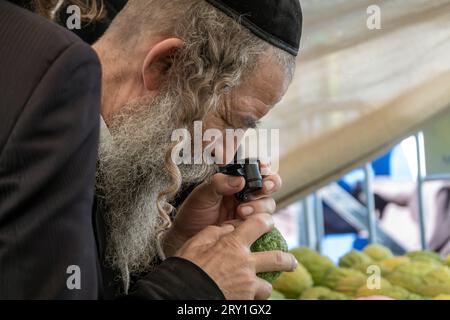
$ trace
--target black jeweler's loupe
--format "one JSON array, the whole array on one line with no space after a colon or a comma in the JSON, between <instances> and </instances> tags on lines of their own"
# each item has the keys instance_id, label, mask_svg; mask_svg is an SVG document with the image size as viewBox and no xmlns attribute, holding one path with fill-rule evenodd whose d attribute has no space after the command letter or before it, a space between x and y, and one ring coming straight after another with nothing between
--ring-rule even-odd
<instances>
[{"instance_id":1,"label":"black jeweler's loupe","mask_svg":"<svg viewBox=\"0 0 450 320\"><path fill-rule=\"evenodd\" d=\"M262 189L263 185L263 179L260 170L260 164L259 160L251 159L247 159L243 160L235 161L234 162L225 166L217 168L217 172L223 174L231 176L240 176L244 177L245 181L245 185L244 189L235 195L236 199L241 202L247 201L250 194L254 192Z\"/></svg>"}]
</instances>

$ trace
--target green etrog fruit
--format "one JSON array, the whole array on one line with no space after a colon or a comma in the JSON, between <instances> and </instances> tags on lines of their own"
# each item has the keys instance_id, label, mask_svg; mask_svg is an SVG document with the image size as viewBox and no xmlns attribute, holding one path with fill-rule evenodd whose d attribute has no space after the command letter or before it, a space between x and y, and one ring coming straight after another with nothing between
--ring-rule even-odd
<instances>
[{"instance_id":1,"label":"green etrog fruit","mask_svg":"<svg viewBox=\"0 0 450 320\"><path fill-rule=\"evenodd\" d=\"M312 287L313 283L312 277L301 263L299 263L296 269L292 272L283 272L280 277L276 279L273 283L273 288L278 291L282 293L286 298L291 299L298 299L302 292L308 288Z\"/></svg>"},{"instance_id":2,"label":"green etrog fruit","mask_svg":"<svg viewBox=\"0 0 450 320\"><path fill-rule=\"evenodd\" d=\"M401 287L405 289L414 293L421 294L420 290L425 284L424 277L429 273L437 268L436 264L432 262L417 261L398 266L395 271L391 273L386 275L387 280L393 285Z\"/></svg>"},{"instance_id":3,"label":"green etrog fruit","mask_svg":"<svg viewBox=\"0 0 450 320\"><path fill-rule=\"evenodd\" d=\"M354 250L353 250L348 253L340 258L339 262L339 266L341 267L350 268L362 271L362 272L366 272L369 265L373 264L373 261L370 256L369 256L363 252Z\"/></svg>"},{"instance_id":4,"label":"green etrog fruit","mask_svg":"<svg viewBox=\"0 0 450 320\"><path fill-rule=\"evenodd\" d=\"M409 257L401 256L397 256L391 258L385 259L377 263L377 264L381 269L383 275L385 275L394 272L399 266L411 263L411 259Z\"/></svg>"},{"instance_id":5,"label":"green etrog fruit","mask_svg":"<svg viewBox=\"0 0 450 320\"><path fill-rule=\"evenodd\" d=\"M439 254L435 252L427 250L422 250L424 251L415 251L409 252L405 255L408 257L413 261L416 261L421 262L419 261L434 263L438 265L442 264L442 259Z\"/></svg>"},{"instance_id":6,"label":"green etrog fruit","mask_svg":"<svg viewBox=\"0 0 450 320\"><path fill-rule=\"evenodd\" d=\"M396 300L422 300L421 297L401 287L393 285L383 286L378 289L371 289L364 285L357 291L356 296L357 298L363 297L378 296L382 296L389 297Z\"/></svg>"},{"instance_id":7,"label":"green etrog fruit","mask_svg":"<svg viewBox=\"0 0 450 320\"><path fill-rule=\"evenodd\" d=\"M300 300L350 300L351 298L341 293L332 291L331 289L324 287L311 287L313 288L306 289L302 294L300 298Z\"/></svg>"},{"instance_id":8,"label":"green etrog fruit","mask_svg":"<svg viewBox=\"0 0 450 320\"><path fill-rule=\"evenodd\" d=\"M276 290L272 290L272 292L269 298L267 299L270 300L286 300L286 297L280 292Z\"/></svg>"},{"instance_id":9,"label":"green etrog fruit","mask_svg":"<svg viewBox=\"0 0 450 320\"><path fill-rule=\"evenodd\" d=\"M450 266L450 254L446 256L443 260L444 265L448 266L449 268Z\"/></svg>"},{"instance_id":10,"label":"green etrog fruit","mask_svg":"<svg viewBox=\"0 0 450 320\"><path fill-rule=\"evenodd\" d=\"M370 244L364 248L363 252L373 259L375 261L379 261L391 258L394 256L391 250L388 248L382 245L378 244Z\"/></svg>"},{"instance_id":11,"label":"green etrog fruit","mask_svg":"<svg viewBox=\"0 0 450 320\"><path fill-rule=\"evenodd\" d=\"M315 286L323 286L323 279L325 275L330 269L334 268L333 262L327 257L321 255L313 250L306 247L299 247L290 251L296 258L308 271L311 275L313 279Z\"/></svg>"},{"instance_id":12,"label":"green etrog fruit","mask_svg":"<svg viewBox=\"0 0 450 320\"><path fill-rule=\"evenodd\" d=\"M254 242L250 249L252 253L253 252L279 251L287 252L288 248L287 244L284 238L281 234L278 229L274 228L271 232L265 234ZM257 275L261 278L271 283L281 275L281 272L275 271L277 272L270 272L258 273Z\"/></svg>"}]
</instances>

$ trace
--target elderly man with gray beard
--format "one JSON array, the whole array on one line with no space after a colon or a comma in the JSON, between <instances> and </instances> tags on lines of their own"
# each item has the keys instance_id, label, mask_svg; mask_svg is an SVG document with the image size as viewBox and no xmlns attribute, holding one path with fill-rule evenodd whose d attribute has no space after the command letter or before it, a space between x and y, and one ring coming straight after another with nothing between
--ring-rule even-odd
<instances>
[{"instance_id":1,"label":"elderly man with gray beard","mask_svg":"<svg viewBox=\"0 0 450 320\"><path fill-rule=\"evenodd\" d=\"M271 284L255 276L259 272L295 270L297 262L291 254L280 252L251 253L249 249L253 242L273 228L272 214L276 206L271 196L282 185L278 174L265 175L261 192L252 196L251 201L241 204L233 196L245 187L244 178L215 174L211 165L175 165L170 155L175 145L171 138L173 130L183 128L192 132L194 121L202 121L205 129L215 128L223 132L229 128L250 129L282 99L292 79L300 41L302 18L299 0L246 0L130 0L100 40L93 45L102 65L101 132L97 165L96 194L92 219L96 242L84 250L98 250L97 268L82 271L92 275L80 290L84 292L80 297L115 298L121 296L143 299L265 299L271 294ZM176 209L171 204L183 184L199 184ZM235 153L240 142L236 140L230 153Z\"/></svg>"}]
</instances>

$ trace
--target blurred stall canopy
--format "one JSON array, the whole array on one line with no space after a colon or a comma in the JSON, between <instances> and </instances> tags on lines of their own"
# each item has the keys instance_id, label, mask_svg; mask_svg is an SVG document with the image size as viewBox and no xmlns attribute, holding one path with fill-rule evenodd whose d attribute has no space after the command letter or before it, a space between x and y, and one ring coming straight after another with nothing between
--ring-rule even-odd
<instances>
[{"instance_id":1,"label":"blurred stall canopy","mask_svg":"<svg viewBox=\"0 0 450 320\"><path fill-rule=\"evenodd\" d=\"M280 172L283 178L284 186L277 199L281 205L286 205L340 176L347 171L370 160L448 110L450 106L450 0L387 0L383 1L347 0L301 0L304 11L304 34L295 78L285 98L263 122L263 127L280 129L281 155ZM366 11L372 4L380 8L381 29L370 30L366 21L372 16Z\"/></svg>"}]
</instances>

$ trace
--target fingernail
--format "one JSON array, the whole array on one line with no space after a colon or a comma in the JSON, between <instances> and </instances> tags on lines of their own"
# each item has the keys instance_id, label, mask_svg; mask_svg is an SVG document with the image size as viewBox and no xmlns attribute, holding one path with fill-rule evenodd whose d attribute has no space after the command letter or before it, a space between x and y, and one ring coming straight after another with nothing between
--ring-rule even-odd
<instances>
[{"instance_id":1,"label":"fingernail","mask_svg":"<svg viewBox=\"0 0 450 320\"><path fill-rule=\"evenodd\" d=\"M271 191L275 186L274 182L270 180L267 181L266 182L265 180L264 185L267 191Z\"/></svg>"},{"instance_id":2,"label":"fingernail","mask_svg":"<svg viewBox=\"0 0 450 320\"><path fill-rule=\"evenodd\" d=\"M297 259L293 256L292 255L293 263L293 270L292 268L293 272L298 266L298 262Z\"/></svg>"},{"instance_id":3,"label":"fingernail","mask_svg":"<svg viewBox=\"0 0 450 320\"><path fill-rule=\"evenodd\" d=\"M241 213L246 216L250 215L254 212L254 208L250 206L245 206L241 208Z\"/></svg>"},{"instance_id":4,"label":"fingernail","mask_svg":"<svg viewBox=\"0 0 450 320\"><path fill-rule=\"evenodd\" d=\"M241 177L229 176L228 178L228 182L231 187L237 187L241 185Z\"/></svg>"}]
</instances>

